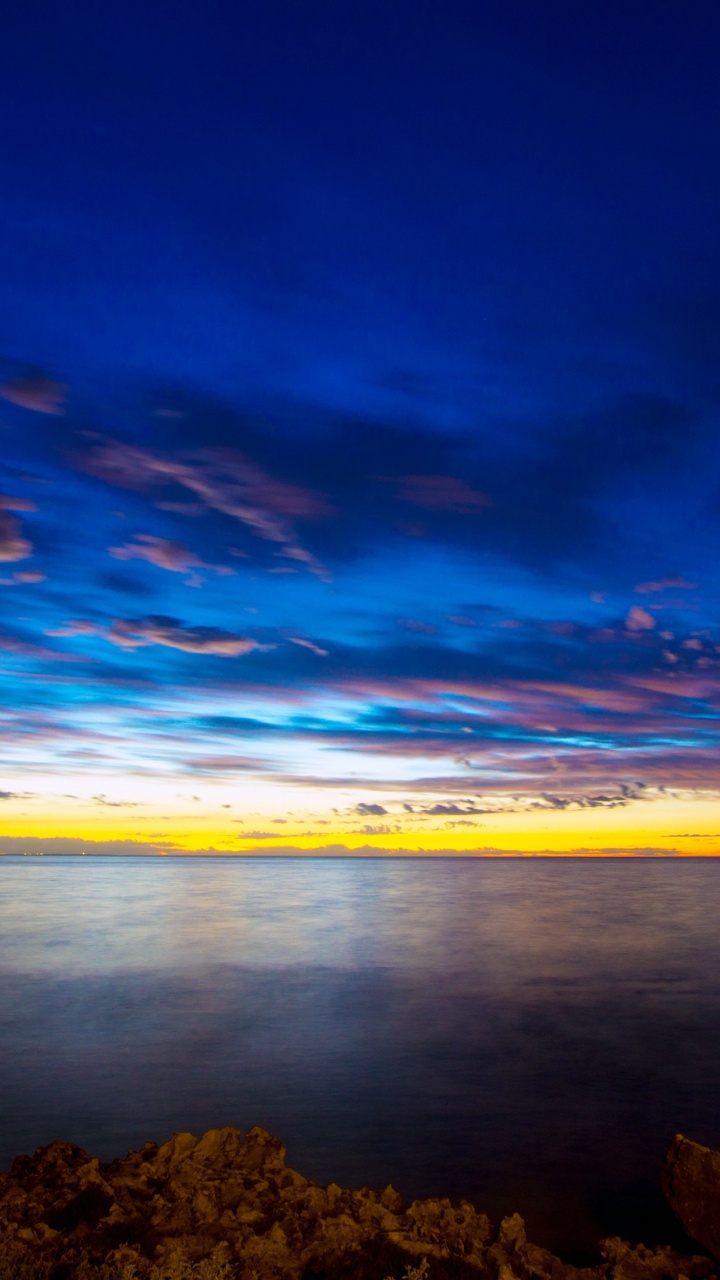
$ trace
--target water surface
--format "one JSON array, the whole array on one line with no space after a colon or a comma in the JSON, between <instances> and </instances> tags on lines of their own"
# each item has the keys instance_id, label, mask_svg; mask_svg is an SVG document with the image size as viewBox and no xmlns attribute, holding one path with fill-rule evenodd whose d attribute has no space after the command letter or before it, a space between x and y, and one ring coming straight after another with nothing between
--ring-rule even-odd
<instances>
[{"instance_id":1,"label":"water surface","mask_svg":"<svg viewBox=\"0 0 720 1280\"><path fill-rule=\"evenodd\" d=\"M600 1234L618 1233L648 1242L670 1239L673 1228L658 1189L659 1162L675 1131L720 1148L720 866L709 860L534 860L520 861L54 858L0 858L0 1165L57 1137L75 1141L105 1160L180 1129L261 1124L283 1138L291 1165L321 1182L381 1186L390 1181L405 1195L468 1197L493 1216L518 1209L526 1217L532 1238L564 1252L591 1248Z\"/></svg>"}]
</instances>

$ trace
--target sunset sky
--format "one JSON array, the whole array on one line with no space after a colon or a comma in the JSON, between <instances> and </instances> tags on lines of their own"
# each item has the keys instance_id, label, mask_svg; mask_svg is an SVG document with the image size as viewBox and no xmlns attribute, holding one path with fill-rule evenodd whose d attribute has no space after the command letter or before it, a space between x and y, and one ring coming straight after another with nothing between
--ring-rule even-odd
<instances>
[{"instance_id":1,"label":"sunset sky","mask_svg":"<svg viewBox=\"0 0 720 1280\"><path fill-rule=\"evenodd\" d=\"M205 3L39 1L8 10L0 46L0 101L4 130L0 231L0 852L245 851L720 853L720 100L717 87L720 11L715 1L539 0L209 0Z\"/></svg>"}]
</instances>

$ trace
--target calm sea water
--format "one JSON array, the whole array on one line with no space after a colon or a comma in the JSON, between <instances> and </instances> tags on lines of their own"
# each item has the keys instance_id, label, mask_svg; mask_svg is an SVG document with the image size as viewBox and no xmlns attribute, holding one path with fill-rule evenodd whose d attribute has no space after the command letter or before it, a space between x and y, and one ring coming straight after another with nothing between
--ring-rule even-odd
<instances>
[{"instance_id":1,"label":"calm sea water","mask_svg":"<svg viewBox=\"0 0 720 1280\"><path fill-rule=\"evenodd\" d=\"M1 858L0 863L0 1165L57 1137L74 1141L106 1160L150 1139L163 1141L175 1131L262 1124L286 1142L289 1163L316 1180L353 1186L394 1184L404 1196L468 1197L493 1216L519 1209L535 1240L567 1253L592 1247L599 1235L617 1232L648 1243L670 1239L673 1228L658 1188L658 1166L675 1131L720 1148L720 864L712 861L423 861Z\"/></svg>"}]
</instances>

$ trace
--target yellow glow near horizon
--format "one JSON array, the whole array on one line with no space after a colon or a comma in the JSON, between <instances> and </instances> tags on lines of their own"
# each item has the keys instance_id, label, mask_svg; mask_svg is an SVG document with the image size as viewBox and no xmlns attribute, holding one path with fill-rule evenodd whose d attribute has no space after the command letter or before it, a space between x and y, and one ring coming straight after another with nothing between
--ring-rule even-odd
<instances>
[{"instance_id":1,"label":"yellow glow near horizon","mask_svg":"<svg viewBox=\"0 0 720 1280\"><path fill-rule=\"evenodd\" d=\"M57 794L57 779L35 780L33 793L28 786L3 802L2 836L47 839L62 837L94 842L128 840L187 852L215 849L224 853L255 851L269 853L284 845L304 852L333 845L353 849L401 850L465 854L488 848L531 855L546 852L561 856L583 851L674 850L685 855L720 856L720 808L716 796L708 793L656 794L651 799L633 800L613 808L526 809L520 812L498 812L455 820L424 815L416 810L431 807L426 797L412 814L404 812L397 798L362 787L363 800L386 810L384 816L357 815L358 791L332 791L330 808L327 791L252 783L179 785L176 779L114 779L105 792Z\"/></svg>"}]
</instances>

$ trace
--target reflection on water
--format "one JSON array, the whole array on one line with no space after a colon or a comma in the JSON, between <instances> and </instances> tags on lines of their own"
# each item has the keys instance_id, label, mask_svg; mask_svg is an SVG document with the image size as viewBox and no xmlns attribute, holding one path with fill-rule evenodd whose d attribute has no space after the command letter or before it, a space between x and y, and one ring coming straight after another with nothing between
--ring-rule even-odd
<instances>
[{"instance_id":1,"label":"reflection on water","mask_svg":"<svg viewBox=\"0 0 720 1280\"><path fill-rule=\"evenodd\" d=\"M492 1215L520 1209L535 1240L563 1250L591 1246L600 1233L669 1239L673 1228L656 1186L660 1160L674 1132L720 1147L720 886L714 862L536 860L519 862L336 860L4 859L0 859L0 1168L17 1153L62 1136L107 1159L151 1138L162 1141L175 1130L261 1123L284 1139L290 1164L322 1182L397 1186L404 1195L466 1196Z\"/></svg>"}]
</instances>

